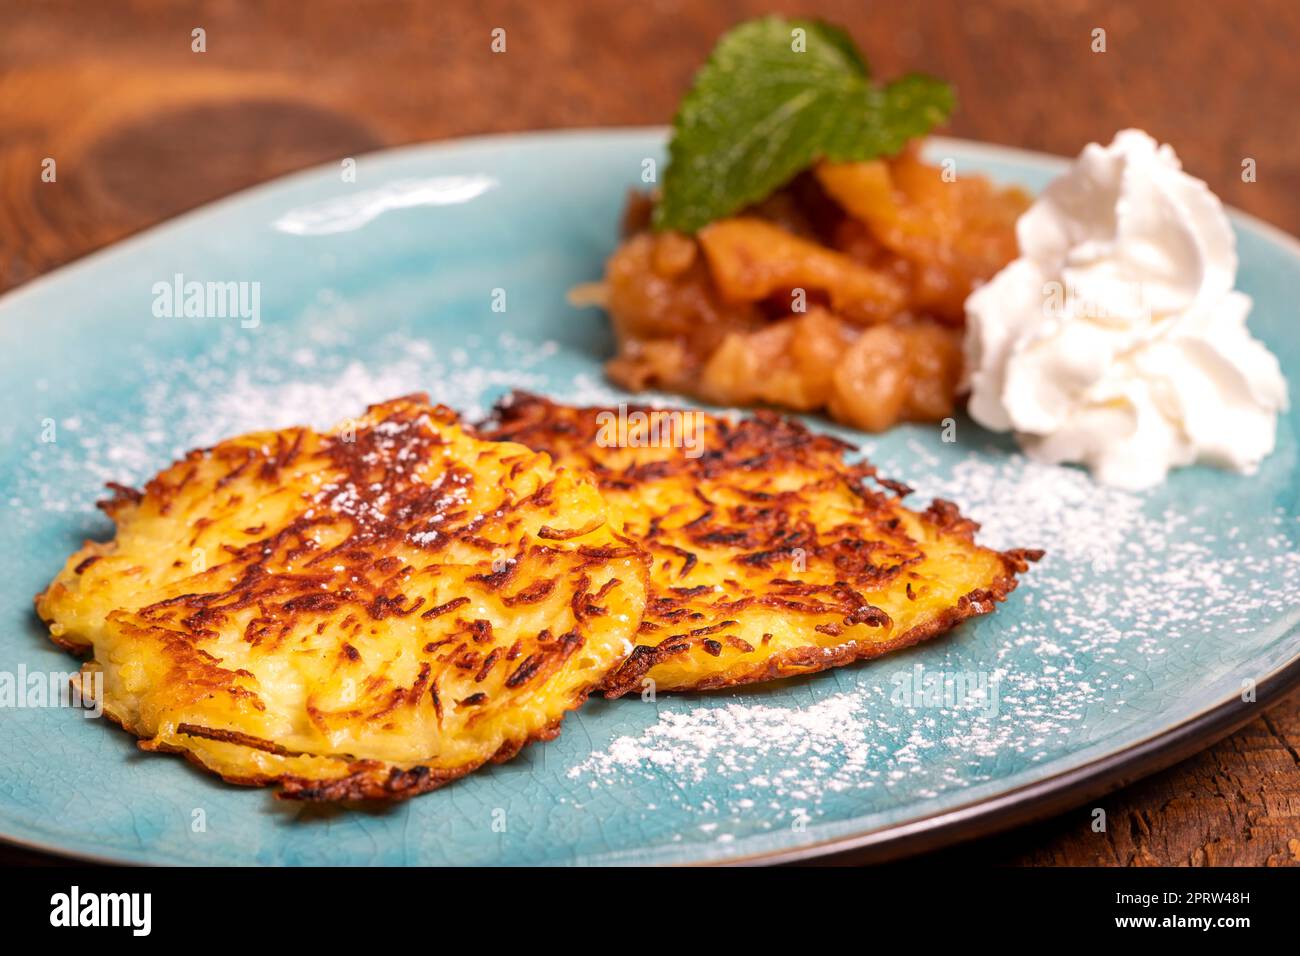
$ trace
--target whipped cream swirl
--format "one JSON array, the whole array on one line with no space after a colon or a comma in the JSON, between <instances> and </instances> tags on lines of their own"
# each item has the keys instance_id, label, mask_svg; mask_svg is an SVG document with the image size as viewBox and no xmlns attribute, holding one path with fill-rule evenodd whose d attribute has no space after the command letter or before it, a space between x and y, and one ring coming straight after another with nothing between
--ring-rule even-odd
<instances>
[{"instance_id":1,"label":"whipped cream swirl","mask_svg":"<svg viewBox=\"0 0 1300 956\"><path fill-rule=\"evenodd\" d=\"M1277 414L1287 407L1287 387L1276 358L1246 330L1251 298L1234 288L1237 270L1235 238L1221 203L1202 181L1186 174L1172 149L1138 130L1124 130L1106 147L1090 143L1070 168L1054 181L1016 223L1020 256L967 299L966 354L971 416L991 430L1013 430L1029 456L1042 461L1084 463L1105 483L1135 490L1161 483L1170 468L1202 462L1250 473L1274 448Z\"/></svg>"}]
</instances>

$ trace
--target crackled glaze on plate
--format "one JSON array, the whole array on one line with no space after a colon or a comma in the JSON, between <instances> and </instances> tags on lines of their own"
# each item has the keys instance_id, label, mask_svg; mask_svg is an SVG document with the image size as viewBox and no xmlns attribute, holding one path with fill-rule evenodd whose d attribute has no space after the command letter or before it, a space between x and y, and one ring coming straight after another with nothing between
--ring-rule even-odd
<instances>
[{"instance_id":1,"label":"crackled glaze on plate","mask_svg":"<svg viewBox=\"0 0 1300 956\"><path fill-rule=\"evenodd\" d=\"M1083 471L1029 464L1005 441L960 418L951 444L932 426L906 426L864 443L885 473L963 505L996 546L1046 547L1049 553L1002 609L943 638L872 663L754 689L654 700L593 701L567 721L559 739L441 791L386 810L343 811L275 802L266 791L228 786L170 757L140 753L125 732L66 708L0 708L0 836L78 856L142 862L350 864L704 862L793 855L839 844L900 839L939 820L1038 797L1052 782L1082 779L1097 762L1158 748L1179 727L1239 702L1243 681L1276 681L1300 655L1300 485L1294 410L1280 422L1278 450L1252 478L1192 468L1142 496L1098 488ZM419 389L474 416L513 386L576 401L620 400L599 371L612 343L601 315L566 304L568 287L596 277L612 246L625 189L638 184L644 157L662 157L662 132L639 130L513 136L403 149L360 159L356 183L343 183L336 167L295 175L198 211L33 283L0 301L0 501L6 505L0 531L0 673L70 671L74 661L47 642L30 601L82 539L109 531L93 506L106 480L140 483L182 450L251 428L333 423L368 403ZM1294 302L1300 262L1294 242L1247 217L1236 217L1243 289L1256 298L1251 327L1278 355L1293 386L1300 378ZM188 280L260 282L261 320L154 318L153 285L180 273ZM957 159L957 168L1038 189L1059 165L1044 157L953 141L934 141L931 154ZM970 675L970 693L943 701L906 693L933 675ZM815 426L864 442L865 437L815 420Z\"/></svg>"}]
</instances>

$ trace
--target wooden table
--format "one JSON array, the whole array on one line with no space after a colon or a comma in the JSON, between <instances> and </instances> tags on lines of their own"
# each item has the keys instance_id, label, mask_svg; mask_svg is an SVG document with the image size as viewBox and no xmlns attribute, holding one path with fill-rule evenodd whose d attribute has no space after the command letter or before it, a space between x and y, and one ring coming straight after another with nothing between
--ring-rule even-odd
<instances>
[{"instance_id":1,"label":"wooden table","mask_svg":"<svg viewBox=\"0 0 1300 956\"><path fill-rule=\"evenodd\" d=\"M212 2L11 0L0 18L0 289L8 288L194 206L301 167L386 146L492 131L663 123L717 34L738 19L773 9L814 13L849 26L882 77L921 68L953 81L961 99L952 134L1067 155L1128 125L1139 126L1176 146L1186 166L1229 202L1294 233L1300 232L1299 5L1292 0L1202 4L1188 0L1105 3L1088 0L782 3L738 0L709 4L671 0L603 4L504 2ZM1103 800L1111 826L1094 835L1088 809L940 854L943 859L1022 864L1294 864L1300 861L1300 697L1293 697L1233 736L1182 764ZM506 30L506 53L491 52L492 29ZM206 52L192 51L193 29L205 30ZM56 160L56 182L41 181L46 158ZM1095 29L1105 29L1106 52L1093 52ZM0 850L0 860L33 860L33 854ZM1255 159L1256 181L1242 181L1246 158Z\"/></svg>"}]
</instances>

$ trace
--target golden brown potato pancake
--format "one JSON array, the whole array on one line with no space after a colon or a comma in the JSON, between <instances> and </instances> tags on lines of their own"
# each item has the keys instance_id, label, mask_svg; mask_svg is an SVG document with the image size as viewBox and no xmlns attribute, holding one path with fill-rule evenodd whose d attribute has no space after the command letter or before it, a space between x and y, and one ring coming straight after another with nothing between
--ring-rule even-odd
<instances>
[{"instance_id":1,"label":"golden brown potato pancake","mask_svg":"<svg viewBox=\"0 0 1300 956\"><path fill-rule=\"evenodd\" d=\"M94 655L85 670L103 670L105 711L152 750L179 751L231 782L280 785L280 796L309 800L398 799L430 790L491 760L507 760L529 741L554 737L563 716L626 657L645 604L644 555L621 536L593 482L518 444L479 441L462 431L453 412L416 395L379 405L328 434L302 428L245 435L190 454L152 479L142 493L123 488L104 506L118 527L113 541L85 544L36 602L58 644Z\"/></svg>"},{"instance_id":2,"label":"golden brown potato pancake","mask_svg":"<svg viewBox=\"0 0 1300 956\"><path fill-rule=\"evenodd\" d=\"M974 544L975 523L962 517L954 504L940 500L918 513L899 503L909 489L878 477L870 464L844 462L851 446L768 412L735 421L702 413L646 408L572 408L518 392L502 402L480 433L550 453L558 464L590 469L609 502L623 514L624 530L652 555L650 596L633 655L605 683L606 696L615 697L652 683L657 690L695 690L728 686L810 672L886 653L944 632L966 618L991 612L1039 552L997 552Z\"/></svg>"}]
</instances>

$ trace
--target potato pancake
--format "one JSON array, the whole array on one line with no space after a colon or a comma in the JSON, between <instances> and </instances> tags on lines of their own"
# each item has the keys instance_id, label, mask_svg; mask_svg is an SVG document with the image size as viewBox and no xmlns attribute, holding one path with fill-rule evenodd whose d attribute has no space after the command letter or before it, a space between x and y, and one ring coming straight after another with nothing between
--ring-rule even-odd
<instances>
[{"instance_id":1,"label":"potato pancake","mask_svg":"<svg viewBox=\"0 0 1300 956\"><path fill-rule=\"evenodd\" d=\"M997 552L974 544L975 523L962 517L955 505L938 499L924 513L910 510L899 501L910 489L879 477L868 463L845 463L849 445L769 412L734 421L700 412L647 408L572 408L519 392L501 402L480 434L548 452L557 463L590 470L609 502L623 514L624 530L652 555L650 596L632 656L604 685L606 695L613 698L652 683L657 691L716 688L817 671L905 647L947 630L966 618L991 612L1041 551Z\"/></svg>"},{"instance_id":2,"label":"potato pancake","mask_svg":"<svg viewBox=\"0 0 1300 956\"><path fill-rule=\"evenodd\" d=\"M370 408L364 417L325 434L304 428L249 434L191 453L150 481L142 494L122 487L104 507L118 527L113 541L85 544L36 602L57 644L94 655L84 668L104 672L104 710L152 750L179 751L231 782L280 785L279 796L308 800L400 799L433 789L488 762L508 759L529 741L553 738L563 717L627 657L648 592L645 556L623 537L592 480L518 444L480 441L462 431L454 412L414 395Z\"/></svg>"}]
</instances>

